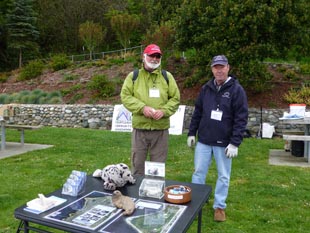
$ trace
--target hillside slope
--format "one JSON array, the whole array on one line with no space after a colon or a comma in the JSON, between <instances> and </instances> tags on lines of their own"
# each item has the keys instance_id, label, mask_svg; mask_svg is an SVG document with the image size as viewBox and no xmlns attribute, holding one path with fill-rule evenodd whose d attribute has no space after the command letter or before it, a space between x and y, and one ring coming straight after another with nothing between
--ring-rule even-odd
<instances>
[{"instance_id":1,"label":"hillside slope","mask_svg":"<svg viewBox=\"0 0 310 233\"><path fill-rule=\"evenodd\" d=\"M65 91L67 94L63 97L64 103L71 104L113 104L120 103L119 92L120 92L121 84L118 86L114 97L108 98L104 100L96 100L92 97L94 93L87 88L87 84L95 74L104 74L110 79L118 79L120 84L128 73L134 69L133 63L125 63L121 65L103 66L85 66L67 69L54 72L47 70L40 76L38 78L26 81L17 81L18 71L12 72L6 83L0 83L0 93L15 93L24 90L31 90L40 89L48 92L60 90ZM278 72L276 68L271 68L270 70L273 74L274 78L268 85L272 89L259 93L252 93L246 90L248 98L249 107L260 108L287 108L288 104L283 100L283 96L290 88L300 84L297 82L289 82L283 78L282 74ZM184 82L186 78L180 72L175 70L175 66L171 64L166 67L174 76L180 89L181 95L181 100L182 104L193 105L200 88L200 84L190 88L184 88Z\"/></svg>"}]
</instances>

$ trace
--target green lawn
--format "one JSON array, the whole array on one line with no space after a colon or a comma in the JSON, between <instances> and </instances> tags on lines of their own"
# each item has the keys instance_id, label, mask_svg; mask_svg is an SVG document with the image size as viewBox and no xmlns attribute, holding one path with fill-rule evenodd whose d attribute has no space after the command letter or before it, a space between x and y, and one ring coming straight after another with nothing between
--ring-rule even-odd
<instances>
[{"instance_id":1,"label":"green lawn","mask_svg":"<svg viewBox=\"0 0 310 233\"><path fill-rule=\"evenodd\" d=\"M213 221L213 213L212 208L213 194L203 210L203 232L230 232L234 233L243 232L306 232L310 229L310 186L309 182L310 168L304 168L268 165L269 149L283 148L283 139L258 139L252 138L245 140L239 149L239 156L234 159L231 183L227 205L227 221L223 223L217 223ZM0 233L16 231L19 222L13 217L14 209L37 197L38 193L47 194L62 187L72 170L81 170L91 174L98 168L102 168L106 165L123 162L130 165L130 133L121 133L89 129L51 128L46 127L40 130L31 132L25 132L26 143L54 144L52 148L32 152L0 160ZM166 166L166 179L190 182L193 169L193 150L186 146L186 135L178 136L170 135L169 156ZM214 187L216 177L215 162L213 164L206 182ZM20 135L18 131L8 129L7 140L18 142ZM197 226L195 221L188 232L196 232Z\"/></svg>"}]
</instances>

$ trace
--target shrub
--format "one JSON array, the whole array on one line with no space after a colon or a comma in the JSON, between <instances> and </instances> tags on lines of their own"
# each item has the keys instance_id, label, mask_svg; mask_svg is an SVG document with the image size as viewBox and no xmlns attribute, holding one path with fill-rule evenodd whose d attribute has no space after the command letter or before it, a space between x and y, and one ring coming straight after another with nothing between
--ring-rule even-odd
<instances>
[{"instance_id":1,"label":"shrub","mask_svg":"<svg viewBox=\"0 0 310 233\"><path fill-rule=\"evenodd\" d=\"M69 60L65 54L60 54L52 56L50 63L50 67L55 71L61 70L66 68L70 66L71 65L71 61Z\"/></svg>"},{"instance_id":2,"label":"shrub","mask_svg":"<svg viewBox=\"0 0 310 233\"><path fill-rule=\"evenodd\" d=\"M77 102L79 100L83 98L85 96L81 93L77 93L69 100L69 104L73 104Z\"/></svg>"},{"instance_id":3,"label":"shrub","mask_svg":"<svg viewBox=\"0 0 310 233\"><path fill-rule=\"evenodd\" d=\"M42 61L38 60L33 60L35 61L31 61L23 68L22 69L18 78L19 81L29 80L37 77L42 74L44 68L44 64Z\"/></svg>"},{"instance_id":4,"label":"shrub","mask_svg":"<svg viewBox=\"0 0 310 233\"><path fill-rule=\"evenodd\" d=\"M104 98L113 96L113 95L115 91L115 83L110 81L105 75L95 75L90 81L87 86L89 89L94 91L95 92L94 95L96 98Z\"/></svg>"},{"instance_id":5,"label":"shrub","mask_svg":"<svg viewBox=\"0 0 310 233\"><path fill-rule=\"evenodd\" d=\"M281 65L277 66L277 71L281 73L285 73L287 69L285 66Z\"/></svg>"},{"instance_id":6,"label":"shrub","mask_svg":"<svg viewBox=\"0 0 310 233\"><path fill-rule=\"evenodd\" d=\"M7 81L8 77L7 73L0 73L0 83L3 83Z\"/></svg>"},{"instance_id":7,"label":"shrub","mask_svg":"<svg viewBox=\"0 0 310 233\"><path fill-rule=\"evenodd\" d=\"M108 60L110 65L112 66L113 65L122 65L126 63L126 61L122 58L109 58L109 60Z\"/></svg>"},{"instance_id":8,"label":"shrub","mask_svg":"<svg viewBox=\"0 0 310 233\"><path fill-rule=\"evenodd\" d=\"M10 103L20 103L20 95L18 93L14 93L10 95Z\"/></svg>"},{"instance_id":9,"label":"shrub","mask_svg":"<svg viewBox=\"0 0 310 233\"><path fill-rule=\"evenodd\" d=\"M29 95L24 95L22 96L21 97L20 102L24 104L31 104L30 100Z\"/></svg>"},{"instance_id":10,"label":"shrub","mask_svg":"<svg viewBox=\"0 0 310 233\"><path fill-rule=\"evenodd\" d=\"M300 66L300 70L302 74L310 74L310 64L301 64Z\"/></svg>"},{"instance_id":11,"label":"shrub","mask_svg":"<svg viewBox=\"0 0 310 233\"><path fill-rule=\"evenodd\" d=\"M73 74L64 74L63 79L64 82L72 81L78 79L78 76Z\"/></svg>"},{"instance_id":12,"label":"shrub","mask_svg":"<svg viewBox=\"0 0 310 233\"><path fill-rule=\"evenodd\" d=\"M64 89L60 90L62 96L65 96L74 92L75 92L79 91L82 87L82 86L81 84L77 84L75 85L74 85L69 88Z\"/></svg>"},{"instance_id":13,"label":"shrub","mask_svg":"<svg viewBox=\"0 0 310 233\"><path fill-rule=\"evenodd\" d=\"M7 100L9 96L8 94L0 94L0 104L4 104L7 103Z\"/></svg>"},{"instance_id":14,"label":"shrub","mask_svg":"<svg viewBox=\"0 0 310 233\"><path fill-rule=\"evenodd\" d=\"M284 95L284 100L288 102L289 104L294 103L305 103L306 105L310 105L310 87L302 87L302 88L297 90L295 89L290 90L288 93Z\"/></svg>"},{"instance_id":15,"label":"shrub","mask_svg":"<svg viewBox=\"0 0 310 233\"><path fill-rule=\"evenodd\" d=\"M284 78L285 78L291 81L297 81L299 78L294 70L288 69L284 72Z\"/></svg>"},{"instance_id":16,"label":"shrub","mask_svg":"<svg viewBox=\"0 0 310 233\"><path fill-rule=\"evenodd\" d=\"M18 103L25 104L57 104L62 103L62 97L60 92L59 91L55 91L50 93L45 92L39 89L37 89L33 91L22 91L18 93L8 94L1 94L0 97L0 104Z\"/></svg>"},{"instance_id":17,"label":"shrub","mask_svg":"<svg viewBox=\"0 0 310 233\"><path fill-rule=\"evenodd\" d=\"M48 104L61 104L62 102L62 98L61 97L57 97L56 96L52 97L52 98L48 100Z\"/></svg>"},{"instance_id":18,"label":"shrub","mask_svg":"<svg viewBox=\"0 0 310 233\"><path fill-rule=\"evenodd\" d=\"M247 62L249 63L244 62L240 64L238 64L238 67L233 67L230 73L236 75L237 78L243 87L246 88L255 93L259 93L269 88L269 83L268 83L272 78L272 77L271 73L267 71L267 66L259 61L254 60L252 61Z\"/></svg>"},{"instance_id":19,"label":"shrub","mask_svg":"<svg viewBox=\"0 0 310 233\"><path fill-rule=\"evenodd\" d=\"M47 96L48 99L59 98L61 98L61 93L58 91L55 91L48 93Z\"/></svg>"}]
</instances>

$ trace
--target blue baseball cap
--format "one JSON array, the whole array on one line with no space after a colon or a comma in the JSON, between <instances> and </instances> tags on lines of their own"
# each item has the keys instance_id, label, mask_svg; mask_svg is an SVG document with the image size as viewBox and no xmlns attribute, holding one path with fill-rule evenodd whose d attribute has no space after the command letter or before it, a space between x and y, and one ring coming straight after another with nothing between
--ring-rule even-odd
<instances>
[{"instance_id":1,"label":"blue baseball cap","mask_svg":"<svg viewBox=\"0 0 310 233\"><path fill-rule=\"evenodd\" d=\"M226 56L224 55L216 55L218 56L214 56L211 63L211 67L215 66L216 65L226 65L228 64L228 60Z\"/></svg>"}]
</instances>

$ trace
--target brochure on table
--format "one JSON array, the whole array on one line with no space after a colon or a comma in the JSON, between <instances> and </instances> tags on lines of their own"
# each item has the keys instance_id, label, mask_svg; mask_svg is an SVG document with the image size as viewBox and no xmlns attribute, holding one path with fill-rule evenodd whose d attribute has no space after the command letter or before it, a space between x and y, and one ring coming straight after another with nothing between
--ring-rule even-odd
<instances>
[{"instance_id":1,"label":"brochure on table","mask_svg":"<svg viewBox=\"0 0 310 233\"><path fill-rule=\"evenodd\" d=\"M39 214L55 207L62 204L62 203L66 202L66 199L61 198L54 196L46 197L42 194L38 194L39 197L28 202L27 203L27 207L24 208L25 211L32 212L32 213Z\"/></svg>"},{"instance_id":2,"label":"brochure on table","mask_svg":"<svg viewBox=\"0 0 310 233\"><path fill-rule=\"evenodd\" d=\"M143 179L139 188L139 196L144 197L148 197L161 199L164 195L165 181L165 163L146 161L145 164L145 178Z\"/></svg>"}]
</instances>

